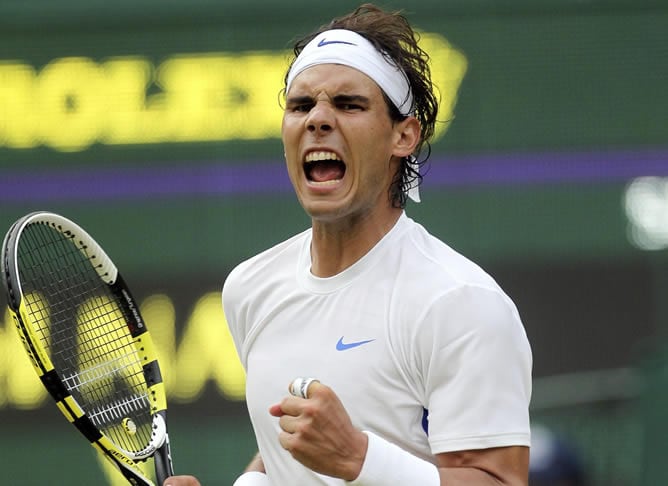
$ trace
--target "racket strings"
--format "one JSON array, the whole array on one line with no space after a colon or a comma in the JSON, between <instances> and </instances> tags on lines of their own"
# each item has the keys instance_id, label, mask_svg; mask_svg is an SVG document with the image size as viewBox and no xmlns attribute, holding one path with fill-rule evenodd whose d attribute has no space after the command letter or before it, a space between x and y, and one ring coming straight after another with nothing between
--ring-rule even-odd
<instances>
[{"instance_id":1,"label":"racket strings","mask_svg":"<svg viewBox=\"0 0 668 486\"><path fill-rule=\"evenodd\" d=\"M152 420L142 364L126 323L129 317L110 287L99 278L86 248L77 245L73 238L45 224L32 224L23 229L16 257L20 260L20 278L26 300L26 306L42 341L68 390L93 422L101 431L125 450L134 451L143 449L151 440Z\"/></svg>"}]
</instances>

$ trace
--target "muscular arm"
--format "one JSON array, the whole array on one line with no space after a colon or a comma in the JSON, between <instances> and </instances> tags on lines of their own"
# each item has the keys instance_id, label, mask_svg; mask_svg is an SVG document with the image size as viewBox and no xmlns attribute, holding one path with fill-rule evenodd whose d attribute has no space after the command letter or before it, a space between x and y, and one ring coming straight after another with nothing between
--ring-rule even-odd
<instances>
[{"instance_id":1,"label":"muscular arm","mask_svg":"<svg viewBox=\"0 0 668 486\"><path fill-rule=\"evenodd\" d=\"M436 456L442 485L452 486L473 484L488 485L527 486L528 480L529 447L513 446L479 450L442 453Z\"/></svg>"}]
</instances>

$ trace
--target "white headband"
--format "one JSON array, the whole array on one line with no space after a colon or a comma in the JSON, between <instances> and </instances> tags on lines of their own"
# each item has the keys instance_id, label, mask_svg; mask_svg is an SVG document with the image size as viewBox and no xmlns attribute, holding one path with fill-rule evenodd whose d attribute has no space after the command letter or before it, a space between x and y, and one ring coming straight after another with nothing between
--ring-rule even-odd
<instances>
[{"instance_id":1,"label":"white headband","mask_svg":"<svg viewBox=\"0 0 668 486\"><path fill-rule=\"evenodd\" d=\"M342 29L334 29L322 32L312 39L303 49L293 63L287 76L286 93L290 90L291 84L298 75L309 67L322 64L339 64L354 68L370 77L382 90L397 108L402 115L407 116L412 114L413 97L409 82L405 73L395 64L377 50L370 41L353 31ZM408 196L416 202L420 201L417 181L414 181L408 189ZM419 171L419 167L412 156L409 163L414 170Z\"/></svg>"},{"instance_id":2,"label":"white headband","mask_svg":"<svg viewBox=\"0 0 668 486\"><path fill-rule=\"evenodd\" d=\"M292 65L288 74L286 92L288 92L292 82L298 74L310 67L321 64L342 64L356 69L373 79L404 116L410 115L412 110L413 98L409 83L405 74L399 67L392 63L376 49L370 41L355 32L342 29L335 29L320 33L306 45Z\"/></svg>"}]
</instances>

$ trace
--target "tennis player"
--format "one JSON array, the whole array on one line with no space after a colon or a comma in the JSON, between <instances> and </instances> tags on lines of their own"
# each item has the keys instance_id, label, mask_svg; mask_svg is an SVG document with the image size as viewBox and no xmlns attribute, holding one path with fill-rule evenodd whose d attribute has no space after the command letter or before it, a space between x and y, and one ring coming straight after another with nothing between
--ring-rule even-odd
<instances>
[{"instance_id":1,"label":"tennis player","mask_svg":"<svg viewBox=\"0 0 668 486\"><path fill-rule=\"evenodd\" d=\"M527 485L530 433L528 408L531 390L531 351L516 306L487 273L425 230L404 212L408 197L419 201L419 157L433 133L438 110L425 53L419 48L416 35L403 15L364 5L295 44L296 57L287 72L282 136L288 173L300 203L312 219L312 227L239 265L227 278L223 292L224 309L240 357L247 373L247 405L260 451L234 486L354 485L387 486ZM167 479L172 486L199 485L193 476Z\"/></svg>"}]
</instances>

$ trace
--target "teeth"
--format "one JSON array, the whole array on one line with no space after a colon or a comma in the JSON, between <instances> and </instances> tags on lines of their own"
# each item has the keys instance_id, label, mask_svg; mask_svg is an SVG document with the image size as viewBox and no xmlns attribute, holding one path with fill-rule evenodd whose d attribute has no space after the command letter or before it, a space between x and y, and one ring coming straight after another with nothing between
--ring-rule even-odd
<instances>
[{"instance_id":1,"label":"teeth","mask_svg":"<svg viewBox=\"0 0 668 486\"><path fill-rule=\"evenodd\" d=\"M332 152L320 151L317 152L311 152L306 155L305 161L310 162L326 160L339 160L338 156Z\"/></svg>"}]
</instances>

